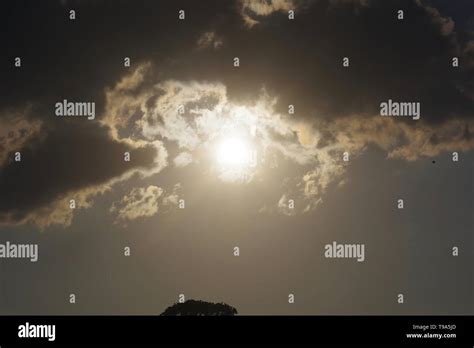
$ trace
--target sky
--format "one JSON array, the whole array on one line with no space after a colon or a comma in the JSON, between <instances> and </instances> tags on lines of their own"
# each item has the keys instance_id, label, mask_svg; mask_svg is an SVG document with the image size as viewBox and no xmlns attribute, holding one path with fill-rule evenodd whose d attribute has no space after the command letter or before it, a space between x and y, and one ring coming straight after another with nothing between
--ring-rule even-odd
<instances>
[{"instance_id":1,"label":"sky","mask_svg":"<svg viewBox=\"0 0 474 348\"><path fill-rule=\"evenodd\" d=\"M37 2L21 0L2 3L0 39L0 242L38 244L39 261L0 258L0 314L159 314L180 298L229 303L241 314L474 314L473 241L474 83L474 2L466 0L396 0L213 0L191 1L70 0ZM95 117L57 117L57 104L65 101L95 104ZM325 248L331 243L364 245L364 260L326 257ZM389 101L420 104L420 117L381 116L381 103Z\"/></svg>"}]
</instances>

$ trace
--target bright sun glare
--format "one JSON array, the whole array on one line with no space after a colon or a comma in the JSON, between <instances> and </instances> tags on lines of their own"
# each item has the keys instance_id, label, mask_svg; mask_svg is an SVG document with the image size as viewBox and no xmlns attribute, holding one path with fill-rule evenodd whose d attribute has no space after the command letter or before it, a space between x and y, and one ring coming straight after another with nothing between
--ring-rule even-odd
<instances>
[{"instance_id":1,"label":"bright sun glare","mask_svg":"<svg viewBox=\"0 0 474 348\"><path fill-rule=\"evenodd\" d=\"M224 140L218 145L218 162L223 166L230 168L241 168L245 167L249 165L251 160L251 151L249 146L242 138L236 137L232 137Z\"/></svg>"}]
</instances>

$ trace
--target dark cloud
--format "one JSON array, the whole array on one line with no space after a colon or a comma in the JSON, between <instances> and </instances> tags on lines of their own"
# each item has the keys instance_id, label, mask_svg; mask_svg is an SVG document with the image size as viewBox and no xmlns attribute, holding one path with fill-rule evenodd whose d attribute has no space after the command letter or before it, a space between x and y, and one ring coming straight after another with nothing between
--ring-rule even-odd
<instances>
[{"instance_id":1,"label":"dark cloud","mask_svg":"<svg viewBox=\"0 0 474 348\"><path fill-rule=\"evenodd\" d=\"M456 32L449 31L451 20L445 18L435 9L421 6L415 1L371 1L365 6L355 1L336 2L326 1L313 2L309 8L297 13L294 22L288 20L286 14L274 13L249 30L242 30L228 25L213 29L224 36L229 44L216 54L195 58L195 64L201 68L197 74L186 68L183 60L182 76L192 75L197 78L206 78L224 79L231 94L247 97L259 86L264 85L270 92L279 96L280 110L285 112L288 104L297 104L297 114L306 117L333 117L354 114L378 114L380 102L388 99L422 102L422 119L431 123L455 116L468 117L473 115L472 86L468 82L473 73L469 65L469 57L461 51L468 43L460 42ZM456 69L451 66L452 56L460 56L461 67ZM237 69L231 65L233 56L239 56L242 66ZM342 57L350 57L350 68L342 68ZM397 9L403 9L405 18L402 22L397 19Z\"/></svg>"},{"instance_id":2,"label":"dark cloud","mask_svg":"<svg viewBox=\"0 0 474 348\"><path fill-rule=\"evenodd\" d=\"M436 2L425 4L416 0L386 1L253 1L251 10L246 1L189 1L158 2L143 1L53 2L43 3L20 1L7 5L1 16L10 30L3 40L7 52L2 61L2 75L8 83L1 85L0 102L2 106L24 102L37 102L50 115L52 103L63 98L96 101L99 114L104 105L104 87L113 85L127 70L123 65L123 58L128 55L132 60L132 66L144 61L153 61L163 78L210 80L221 81L228 87L230 96L236 98L252 98L262 86L278 96L281 110L286 110L288 103L297 105L298 115L308 117L327 117L377 113L380 102L389 98L422 103L424 121L437 121L454 116L467 117L474 113L472 50L468 49L469 36L456 28L456 23L435 8ZM200 37L210 31L226 42L217 50L213 48L196 50ZM259 23L248 28L242 15L243 3L246 11ZM13 56L23 57L23 69L15 69L12 65ZM461 68L451 68L451 57L460 56ZM287 17L287 8L295 8L297 18L291 22ZM71 22L66 15L70 8L77 10L77 19ZM404 9L406 19L399 21L396 16L397 9ZM186 20L178 21L178 9L186 10ZM343 69L342 57L350 57L350 68ZM232 59L237 56L241 61L241 68L233 68ZM466 13L471 8L473 4L466 4Z\"/></svg>"},{"instance_id":3,"label":"dark cloud","mask_svg":"<svg viewBox=\"0 0 474 348\"><path fill-rule=\"evenodd\" d=\"M53 131L44 139L34 141L21 151L22 158L21 162L9 161L2 169L0 173L0 189L2 193L0 200L0 216L7 217L12 222L20 222L30 214L43 207L62 198L67 194L71 195L70 199L75 198L74 193L90 187L99 187L113 178L118 177L129 171L141 169L146 171L153 168L158 149L152 146L133 147L129 144L117 142L111 139L106 128L78 120L63 123L59 130ZM130 151L132 160L128 162L123 161L125 151Z\"/></svg>"},{"instance_id":4,"label":"dark cloud","mask_svg":"<svg viewBox=\"0 0 474 348\"><path fill-rule=\"evenodd\" d=\"M192 47L200 34L199 28L204 28L214 15L214 11L229 12L234 5L230 2L212 0L203 2L187 1L152 1L148 0L130 1L73 1L69 2L51 1L41 3L29 0L22 0L3 4L0 17L2 25L9 30L1 30L0 43L4 49L0 65L2 80L7 82L0 86L0 107L16 106L26 102L35 104L42 112L34 114L49 119L51 110L50 105L61 99L95 101L98 105L97 112L103 111L104 99L104 87L113 85L128 69L123 66L123 57L131 57L132 66L149 59L160 63L173 64L174 57L185 53L181 47ZM178 21L178 9L185 9L187 13L186 21L182 22ZM22 57L22 69L13 66L14 57ZM69 20L69 9L76 10L76 20Z\"/></svg>"}]
</instances>

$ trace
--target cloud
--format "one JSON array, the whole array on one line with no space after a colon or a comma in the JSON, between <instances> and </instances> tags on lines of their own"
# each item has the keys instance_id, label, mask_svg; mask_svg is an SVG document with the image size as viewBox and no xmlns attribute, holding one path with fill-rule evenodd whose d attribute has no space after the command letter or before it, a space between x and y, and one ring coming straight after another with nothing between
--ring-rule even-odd
<instances>
[{"instance_id":1,"label":"cloud","mask_svg":"<svg viewBox=\"0 0 474 348\"><path fill-rule=\"evenodd\" d=\"M182 187L181 183L176 183L170 193L163 196L162 204L164 208L165 211L168 211L177 207L179 206L180 200L182 196Z\"/></svg>"},{"instance_id":2,"label":"cloud","mask_svg":"<svg viewBox=\"0 0 474 348\"><path fill-rule=\"evenodd\" d=\"M106 114L110 115L102 121L110 127L117 138L126 128L135 130L129 136L133 139L157 139L176 144L182 152L175 159L175 165L182 166L189 164L194 158L193 153L204 149L211 150L221 141L230 135L238 134L261 149L260 157L265 161L267 152L275 151L290 159L302 164L311 163L315 150L300 144L297 137L298 126L286 116L277 113L273 110L277 100L269 96L263 88L259 91L257 100L244 104L229 101L226 87L220 83L168 80L160 81L158 76L154 83L146 82L148 89L131 85L130 90L141 90L130 95L123 87L129 79L134 80L136 72L132 72L130 77L125 77L118 85L107 92ZM237 173L227 168L215 168L219 177L226 181L251 181L256 170L252 165ZM154 77L139 78L144 81ZM137 68L142 73L146 70ZM148 73L153 76L152 69Z\"/></svg>"},{"instance_id":3,"label":"cloud","mask_svg":"<svg viewBox=\"0 0 474 348\"><path fill-rule=\"evenodd\" d=\"M123 133L130 129L135 130L135 134L130 134L131 138L152 140L158 137L171 141L176 141L181 149L193 150L202 141L201 133L208 131L202 123L206 122L207 115L214 110L221 108L226 101L225 88L222 84L214 83L183 82L174 80L158 81L154 80L150 85L144 82L144 78L155 78L149 64L138 67L131 75L124 77L114 88L107 90L106 115L101 121L111 128L115 138L120 139ZM136 86L137 81L142 81L143 85Z\"/></svg>"},{"instance_id":4,"label":"cloud","mask_svg":"<svg viewBox=\"0 0 474 348\"><path fill-rule=\"evenodd\" d=\"M223 42L222 38L218 36L215 32L209 31L202 33L197 42L197 45L198 49L212 48L215 50L219 49L223 44Z\"/></svg>"},{"instance_id":5,"label":"cloud","mask_svg":"<svg viewBox=\"0 0 474 348\"><path fill-rule=\"evenodd\" d=\"M178 168L192 158L218 177L223 172L202 154L209 152L225 131L255 131L260 163L247 174L250 181L261 180L266 169L290 162L294 172L288 173L291 185L280 189L282 194L307 200L305 207L321 200L333 183L343 182L345 167L339 160L342 152L349 151L352 158L361 155L368 146L376 146L386 151L387 157L412 161L450 151L469 151L472 147L474 104L474 40L472 33L463 32L453 20L434 7L415 0L403 0L399 2L332 0L304 1L240 1L234 6L222 1L210 1L218 16L193 0L187 3L187 13L195 13L192 30L177 31L173 41L180 45L170 44L168 33L161 28L175 25L175 8L160 1L145 9L127 3L105 18L99 18L100 10L90 12L94 22L105 21L94 37L86 30L75 34L79 38L89 35L92 40L75 40L59 35L53 23L46 23L41 34L33 29L55 6L38 6L34 16L12 25L12 32L30 31L32 44L25 48L15 36L7 39L12 52L21 51L24 65L21 70L1 68L5 82L0 88L0 164L0 188L7 193L0 200L0 220L7 223L70 224L73 215L66 204L71 196L75 196L79 209L92 206L95 196L110 189L114 183L136 174L147 176L160 171L167 163L167 146L177 151L172 155ZM57 97L98 102L96 122L83 124L80 120L61 122L50 115ZM421 102L421 122L378 117L380 102L388 99ZM70 70L71 55L62 53L100 50L106 37L112 51L133 52L131 68L124 68L114 55L107 55L100 62L84 57ZM116 21L120 10L144 19L131 30ZM21 166L8 161L15 149L22 149ZM297 9L295 21L288 21L285 14L291 9ZM394 16L400 7L406 12L402 23ZM132 152L132 162L123 163L123 151ZM460 68L452 68L452 56L459 56ZM342 68L342 57L350 57L350 68ZM241 60L240 68L233 67L232 60L237 54ZM155 16L142 16L145 10L157 13L159 25ZM98 159L96 152L107 158L108 167ZM295 105L295 115L288 115L289 104ZM40 49L49 53L38 57L35 50ZM51 56L59 57L53 66L49 61ZM56 71L68 71L67 79ZM19 11L10 17L24 18ZM251 28L242 28L242 18ZM266 206L278 206L278 199ZM71 50L71 42L80 45ZM155 42L164 42L165 50Z\"/></svg>"},{"instance_id":6,"label":"cloud","mask_svg":"<svg viewBox=\"0 0 474 348\"><path fill-rule=\"evenodd\" d=\"M445 36L452 34L455 26L455 24L452 18L442 16L438 10L432 6L424 5L421 0L416 0L416 4L422 8L428 13L432 20L439 28L441 34Z\"/></svg>"},{"instance_id":7,"label":"cloud","mask_svg":"<svg viewBox=\"0 0 474 348\"><path fill-rule=\"evenodd\" d=\"M151 217L158 213L163 208L165 213L179 204L179 193L181 189L181 185L177 183L169 194L166 194L164 189L153 185L146 187L140 187L134 188L120 200L113 203L109 210L113 214L115 215L115 223L126 223L141 218Z\"/></svg>"},{"instance_id":8,"label":"cloud","mask_svg":"<svg viewBox=\"0 0 474 348\"><path fill-rule=\"evenodd\" d=\"M474 87L472 83L474 60L471 47L472 37L456 27L456 23L436 8L417 0L386 1L352 0L319 0L315 1L285 0L236 0L231 4L227 1L206 0L207 7L195 1L185 1L187 13L193 13L192 30L177 30L172 41L164 28L175 25L175 6L168 1L156 2L145 8L126 2L112 8L105 3L80 3L80 10L90 10L87 19L93 23L102 22L101 30L88 30L77 33L74 50L70 38L57 32L54 23L40 23L40 19L57 9L54 5L33 4L35 16L26 17L19 9L13 9L8 18L26 18L20 23L11 23L13 32L30 31L33 44L24 49L17 38L9 36L7 44L12 52L25 51L23 73L2 67L1 76L10 83L0 86L0 105L25 102L38 102L46 115L58 96L98 102L97 115L109 117L103 110L105 103L104 86L113 86L126 69L114 55L105 55L102 60L80 59L74 69L69 70L72 52L100 51L106 38L111 51L121 51L132 57L132 68L151 60L159 67L162 80L219 82L226 86L229 100L251 99L263 85L271 95L278 97L278 111L283 112L291 103L297 106L297 117L318 118L346 117L352 114L373 115L382 99L419 100L423 106L423 117L434 123L454 116L466 118L473 114ZM139 25L127 29L120 21L122 11L142 20ZM217 49L195 49L200 38L202 43L226 42ZM242 16L261 23L246 31L242 27ZM294 21L288 21L284 13L293 8L298 11ZM450 61L454 55L460 58L461 66L454 71ZM406 14L404 22L396 20L396 10L403 8ZM241 68L234 69L231 59L237 55L241 58ZM352 65L347 70L342 68L342 57L349 57ZM48 47L48 54L38 57L33 50ZM67 83L58 71L68 71ZM33 29L42 24L44 30L41 34ZM48 61L51 56L57 57L54 66ZM166 51L155 42L165 42ZM110 14L105 19L99 15L105 11ZM49 45L51 36L59 44ZM30 57L37 57L32 66ZM44 88L44 81L48 81L48 88Z\"/></svg>"},{"instance_id":9,"label":"cloud","mask_svg":"<svg viewBox=\"0 0 474 348\"><path fill-rule=\"evenodd\" d=\"M117 220L134 220L138 218L154 216L158 211L158 205L159 199L163 193L163 189L152 185L145 188L134 188L118 202L114 202L109 211L117 214Z\"/></svg>"},{"instance_id":10,"label":"cloud","mask_svg":"<svg viewBox=\"0 0 474 348\"><path fill-rule=\"evenodd\" d=\"M188 152L182 152L177 156L175 157L173 161L175 166L181 168L186 166L192 163L193 161L192 154Z\"/></svg>"},{"instance_id":11,"label":"cloud","mask_svg":"<svg viewBox=\"0 0 474 348\"><path fill-rule=\"evenodd\" d=\"M293 199L289 198L286 194L283 194L277 203L278 209L281 213L285 215L292 216L296 214L296 212L294 208L289 206L291 205L289 204L294 204Z\"/></svg>"},{"instance_id":12,"label":"cloud","mask_svg":"<svg viewBox=\"0 0 474 348\"><path fill-rule=\"evenodd\" d=\"M297 6L297 3L302 2L297 0L240 0L240 7L241 15L245 23L248 27L252 27L260 22L258 19L260 17L268 16L276 12L287 12L290 10L295 10Z\"/></svg>"},{"instance_id":13,"label":"cloud","mask_svg":"<svg viewBox=\"0 0 474 348\"><path fill-rule=\"evenodd\" d=\"M37 120L28 120L23 116L29 111L25 110L26 111L6 112L0 118L0 168L5 165L6 160L13 161L12 157L15 152L19 151L34 138L40 136L41 125L41 121Z\"/></svg>"},{"instance_id":14,"label":"cloud","mask_svg":"<svg viewBox=\"0 0 474 348\"><path fill-rule=\"evenodd\" d=\"M332 118L304 117L280 113L277 109L278 98L270 95L266 89L261 89L252 100L241 103L230 98L228 90L224 84L216 82L161 80L149 66L146 70L138 69L144 75L138 79L134 78L136 71L121 81L142 81L142 85L130 84L129 90L134 92L131 98L124 82L119 83L120 89L109 89L107 109L114 110L108 114L115 116L107 119L108 125L118 134L126 127L133 129L132 139L157 139L177 145L180 151L174 160L175 166L182 167L196 160L202 165L208 166L223 181L244 183L262 179L264 173L287 161L291 162L294 170L288 174L288 180L284 187L273 187L274 191L282 189L282 197L274 204L268 202L264 211L269 212L276 210L288 214L309 211L322 203L323 197L332 184L344 184L347 163L342 160L343 153L347 151L352 159L358 158L369 146L376 146L385 151L388 158L400 158L411 161L424 157L431 157L447 151L470 151L474 146L472 134L473 121L459 117L439 123L431 123L426 120L408 122L376 114L371 116L353 115ZM254 167L247 167L237 173L221 168L202 154L209 154L219 141L235 133L248 140L258 151L258 164ZM290 211L285 206L285 200L290 198L299 201L295 209Z\"/></svg>"},{"instance_id":15,"label":"cloud","mask_svg":"<svg viewBox=\"0 0 474 348\"><path fill-rule=\"evenodd\" d=\"M72 223L75 211L89 208L93 206L93 198L98 195L102 194L111 189L111 185L102 185L87 188L73 192L69 195L63 195L49 203L47 203L31 210L24 218L20 219L14 215L6 213L2 217L2 224L12 225L29 223L37 225L41 230L53 225L57 225L65 227L70 226ZM75 209L71 209L71 200L74 200Z\"/></svg>"},{"instance_id":16,"label":"cloud","mask_svg":"<svg viewBox=\"0 0 474 348\"><path fill-rule=\"evenodd\" d=\"M115 116L106 118L108 126L114 129L114 134L120 134L123 126L135 129L131 138L158 139L176 144L182 150L174 160L176 167L182 167L197 159L201 164L209 166L220 180L234 182L248 182L261 179L262 174L284 160L295 163L300 176L287 189L287 194L300 199L299 206L302 211L309 206L315 207L333 180L339 180L344 171L342 163L334 157L334 153L345 151L343 145L335 143L323 148L317 148L323 132L329 125L315 129L310 123L276 112L277 99L269 95L264 88L260 90L257 100L244 104L240 104L229 100L227 90L223 84L206 82L167 80L161 82L149 67L145 70L139 67L140 74L147 72L137 80L136 71L117 85L121 88L109 89L106 110L114 110L106 113ZM229 134L238 134L258 149L257 166L249 166L239 170L223 168L208 160L201 154L211 152L221 139L226 139ZM130 90L136 91L131 98L124 87L127 83L123 81L141 81L149 87L144 88L130 83Z\"/></svg>"},{"instance_id":17,"label":"cloud","mask_svg":"<svg viewBox=\"0 0 474 348\"><path fill-rule=\"evenodd\" d=\"M382 149L386 154L387 160L394 159L400 159L411 162L440 155L447 152L455 152L462 153L474 150L474 121L458 119L449 120L441 124L432 125L428 123L420 122L417 128L399 120L383 118L377 115L372 117L347 117L329 121L325 120L311 125L300 126L298 132L305 135L298 136L299 142L305 143L307 137L313 140L307 150L311 155L306 157L306 161L300 163L300 170L304 169L303 174L299 174L296 168L285 180L282 190L283 194L276 204L265 204L260 212L271 213L276 211L290 216L311 211L323 202L325 195L331 186L335 188L346 184L347 180L345 175L348 165L362 155L370 146ZM295 207L291 209L287 206L289 199L295 200ZM350 162L343 162L344 153L348 154ZM292 160L298 164L298 158L293 155Z\"/></svg>"},{"instance_id":18,"label":"cloud","mask_svg":"<svg viewBox=\"0 0 474 348\"><path fill-rule=\"evenodd\" d=\"M260 148L259 166L249 168L239 176L230 175L208 161L203 161L223 180L249 182L260 177L265 170L275 163L287 160L297 164L294 180L284 194L299 200L298 211L308 211L320 204L331 183L344 181L345 166L340 160L343 151L350 151L352 158L360 155L367 146L377 146L386 151L388 158L401 158L412 161L424 156L434 156L446 151L467 151L473 148L472 121L457 117L437 125L422 120L414 125L404 121L376 116L349 116L330 119L292 116L280 113L277 108L279 98L272 96L264 89L259 89L258 97L241 104L231 99L225 85L218 82L209 82L166 80L162 81L149 62L134 69L106 91L106 101L100 127L97 123L65 122L38 137L27 136L22 146L23 164L7 163L0 176L0 187L4 193L0 203L0 216L3 223L14 224L32 222L43 228L53 224L70 225L74 212L68 207L69 199L75 198L78 210L92 206L94 197L109 190L117 182L126 180L136 173L146 176L159 172L167 163L167 152L162 142L175 143L181 151L173 161L177 167L185 166L205 149L211 147L228 132L241 131L256 134L255 145ZM19 129L14 134L19 134L25 122L15 119L8 128ZM132 153L132 163L124 163L122 154L127 151ZM35 176L37 167L45 168L45 172L53 174ZM37 134L37 128L33 127L30 134ZM102 164L107 157L107 166ZM13 208L11 201L17 202Z\"/></svg>"},{"instance_id":19,"label":"cloud","mask_svg":"<svg viewBox=\"0 0 474 348\"><path fill-rule=\"evenodd\" d=\"M21 148L22 162L6 162L0 172L0 189L2 193L0 200L0 223L5 224L16 224L33 223L43 228L53 224L70 225L74 211L69 208L69 199L76 199L76 209L91 207L93 197L110 189L115 183L125 180L136 174L146 176L159 172L166 164L167 152L159 141L149 142L126 140L117 141L111 138L107 127L101 127L94 123L77 120L62 122L58 128L38 137L33 138ZM124 161L124 152L130 152L131 162Z\"/></svg>"},{"instance_id":20,"label":"cloud","mask_svg":"<svg viewBox=\"0 0 474 348\"><path fill-rule=\"evenodd\" d=\"M194 64L200 67L197 73L183 67L179 79L218 80L227 87L228 98L232 100L248 100L255 96L254 91L264 86L269 93L278 98L277 110L284 113L290 104L295 105L297 118L332 118L356 115L371 116L379 112L379 103L385 100L418 101L422 106L422 118L431 123L441 122L452 117L472 118L474 114L474 87L472 83L474 55L470 54L470 36L455 27L454 21L433 8L414 0L404 0L399 2L377 1L349 1L319 0L306 2L239 1L244 10L249 14L262 13L257 19L261 25L255 25L249 30L243 30L230 26L233 22L215 24L212 30L223 36L228 44L220 50L220 54L214 57L204 53L198 54L193 59ZM283 20L278 16L271 15L282 9L286 10L294 5L305 10L298 12L294 21ZM225 57L240 57L240 67L235 69ZM457 70L451 65L453 56L459 57L461 64ZM404 9L405 19L400 22L396 16L399 8ZM342 65L343 56L350 58L350 66L346 69Z\"/></svg>"},{"instance_id":21,"label":"cloud","mask_svg":"<svg viewBox=\"0 0 474 348\"><path fill-rule=\"evenodd\" d=\"M339 144L340 148L351 153L358 153L369 145L375 145L387 152L387 158L399 158L408 161L414 161L424 157L433 157L446 152L456 151L465 152L474 149L474 137L472 133L474 126L474 120L453 119L434 125L420 121L415 127L403 121L377 116L372 117L350 117L336 120L333 122L320 125L325 132L325 136L331 138L333 143Z\"/></svg>"}]
</instances>

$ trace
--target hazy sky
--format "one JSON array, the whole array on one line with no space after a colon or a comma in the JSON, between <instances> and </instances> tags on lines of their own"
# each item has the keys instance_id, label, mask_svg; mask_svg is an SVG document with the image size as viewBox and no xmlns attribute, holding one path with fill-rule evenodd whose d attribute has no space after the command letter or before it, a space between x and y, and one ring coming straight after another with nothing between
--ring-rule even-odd
<instances>
[{"instance_id":1,"label":"hazy sky","mask_svg":"<svg viewBox=\"0 0 474 348\"><path fill-rule=\"evenodd\" d=\"M184 294L185 298L228 303L242 314L459 314L474 312L473 283L474 43L474 5L471 1L279 0L127 1L12 1L2 5L1 16L0 99L0 243L38 243L39 260L0 259L0 314L159 314ZM365 245L365 260L325 258L325 246L333 243ZM65 101L95 103L95 117L58 117L56 103ZM381 103L390 101L420 104L420 117L381 117ZM69 294L76 294L76 304L69 303ZM404 304L397 303L399 293L404 295ZM15 161L15 152L21 152L21 161ZM404 209L398 209L398 200L403 199Z\"/></svg>"}]
</instances>

